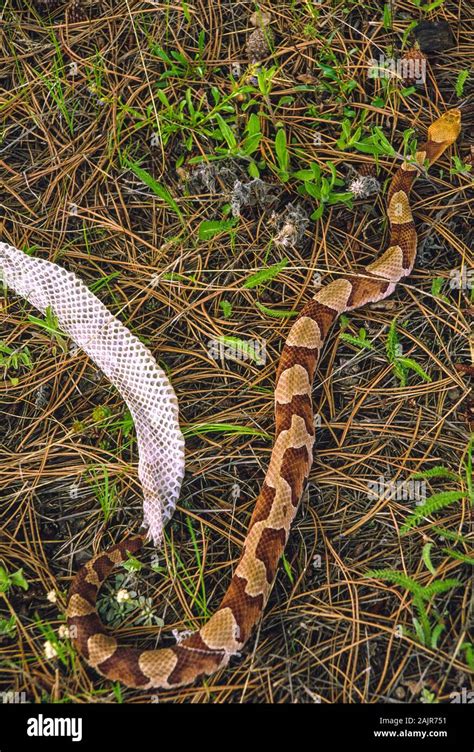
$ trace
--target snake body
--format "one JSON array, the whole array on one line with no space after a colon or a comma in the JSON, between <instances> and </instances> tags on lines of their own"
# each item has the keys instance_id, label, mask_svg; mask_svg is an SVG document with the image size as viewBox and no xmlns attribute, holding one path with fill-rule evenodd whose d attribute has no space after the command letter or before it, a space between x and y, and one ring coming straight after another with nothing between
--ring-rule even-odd
<instances>
[{"instance_id":1,"label":"snake body","mask_svg":"<svg viewBox=\"0 0 474 752\"><path fill-rule=\"evenodd\" d=\"M68 626L77 648L89 664L105 677L135 688L171 688L188 684L227 665L231 656L240 652L260 618L270 594L280 558L284 549L312 463L315 434L311 395L313 378L320 353L329 331L340 314L383 299L391 294L400 280L410 274L415 261L417 240L409 199L412 186L420 167L431 166L457 138L460 131L460 111L451 109L429 127L427 141L419 147L414 161L405 161L394 175L387 195L387 215L390 226L389 246L380 257L367 266L363 274L349 274L341 276L322 287L304 307L290 330L282 351L277 369L275 395L275 440L268 469L252 515L241 556L223 600L212 617L195 633L174 645L154 650L142 650L121 645L104 627L95 608L99 588L114 566L139 550L145 542L145 535L132 536L91 559L76 575L71 585L67 610Z\"/></svg>"}]
</instances>

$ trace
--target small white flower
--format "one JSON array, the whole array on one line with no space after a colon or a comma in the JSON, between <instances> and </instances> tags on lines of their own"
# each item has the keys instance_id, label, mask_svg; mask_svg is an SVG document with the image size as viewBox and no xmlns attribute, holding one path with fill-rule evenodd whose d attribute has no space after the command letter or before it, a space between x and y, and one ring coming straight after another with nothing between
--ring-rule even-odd
<instances>
[{"instance_id":1,"label":"small white flower","mask_svg":"<svg viewBox=\"0 0 474 752\"><path fill-rule=\"evenodd\" d=\"M59 627L58 631L58 635L60 639L69 639L70 637L70 631L68 627L63 624Z\"/></svg>"},{"instance_id":2,"label":"small white flower","mask_svg":"<svg viewBox=\"0 0 474 752\"><path fill-rule=\"evenodd\" d=\"M49 659L53 659L57 656L57 652L56 648L52 642L48 640L44 642L44 653L46 658Z\"/></svg>"},{"instance_id":3,"label":"small white flower","mask_svg":"<svg viewBox=\"0 0 474 752\"><path fill-rule=\"evenodd\" d=\"M49 602L53 603L53 604L57 602L57 595L56 591L52 590L47 593L46 597Z\"/></svg>"},{"instance_id":4,"label":"small white flower","mask_svg":"<svg viewBox=\"0 0 474 752\"><path fill-rule=\"evenodd\" d=\"M123 603L130 600L130 594L128 590L124 588L123 588L118 591L116 595L116 599L118 603Z\"/></svg>"}]
</instances>

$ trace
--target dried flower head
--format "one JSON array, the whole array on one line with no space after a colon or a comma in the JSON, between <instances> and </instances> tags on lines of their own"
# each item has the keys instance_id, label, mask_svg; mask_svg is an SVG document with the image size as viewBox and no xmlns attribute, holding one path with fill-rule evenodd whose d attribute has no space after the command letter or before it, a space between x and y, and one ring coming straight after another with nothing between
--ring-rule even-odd
<instances>
[{"instance_id":1,"label":"dried flower head","mask_svg":"<svg viewBox=\"0 0 474 752\"><path fill-rule=\"evenodd\" d=\"M352 180L349 185L349 190L353 193L355 198L367 198L372 195L376 195L380 192L381 188L379 181L374 177L370 176L362 176L360 175Z\"/></svg>"}]
</instances>

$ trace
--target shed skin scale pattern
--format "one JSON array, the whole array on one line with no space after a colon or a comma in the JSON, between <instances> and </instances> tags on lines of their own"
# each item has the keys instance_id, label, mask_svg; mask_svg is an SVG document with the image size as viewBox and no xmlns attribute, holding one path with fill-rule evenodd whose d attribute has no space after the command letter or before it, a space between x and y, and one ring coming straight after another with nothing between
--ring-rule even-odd
<instances>
[{"instance_id":1,"label":"shed skin scale pattern","mask_svg":"<svg viewBox=\"0 0 474 752\"><path fill-rule=\"evenodd\" d=\"M410 274L415 261L417 239L409 201L411 187L418 173L416 166L406 162L394 174L387 196L387 215L391 226L388 250L366 267L365 273L343 275L324 286L304 307L289 332L278 364L275 392L275 440L268 469L254 508L241 556L220 606L204 626L178 644L153 651L120 646L104 627L98 616L95 603L100 586L114 566L139 550L147 539L145 535L132 536L93 558L75 576L70 589L67 612L68 625L78 650L92 667L105 677L135 688L172 688L186 685L227 665L231 656L241 651L264 610L312 463L315 434L311 394L313 379L320 352L332 326L340 314L388 297L402 278ZM416 153L416 163L431 166L459 136L461 116L459 110L450 110L429 127L427 140Z\"/></svg>"}]
</instances>

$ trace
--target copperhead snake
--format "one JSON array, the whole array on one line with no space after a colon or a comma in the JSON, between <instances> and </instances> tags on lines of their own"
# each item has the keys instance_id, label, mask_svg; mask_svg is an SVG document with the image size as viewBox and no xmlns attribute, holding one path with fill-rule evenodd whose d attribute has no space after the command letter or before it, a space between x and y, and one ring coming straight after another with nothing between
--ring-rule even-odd
<instances>
[{"instance_id":1,"label":"copperhead snake","mask_svg":"<svg viewBox=\"0 0 474 752\"><path fill-rule=\"evenodd\" d=\"M66 614L69 631L77 649L91 667L106 678L138 689L161 688L169 689L189 684L226 666L232 656L239 654L262 616L312 463L315 434L311 394L314 374L321 350L333 324L341 314L384 299L391 295L399 281L410 274L416 258L417 237L409 201L411 189L420 167L429 167L455 142L460 132L461 113L453 108L429 126L427 141L420 146L413 161L404 161L393 177L387 194L387 215L390 226L389 246L382 255L366 267L364 273L343 275L323 286L303 308L289 331L278 363L275 392L275 439L267 472L255 504L240 558L223 599L212 617L200 629L173 646L150 651L121 645L105 628L98 615L96 604L99 589L113 568L140 550L149 534L134 535L95 556L77 572L70 587ZM81 0L73 0L68 11L80 10ZM55 8L56 0L37 0L44 5ZM19 251L0 242L6 253ZM128 386L122 392L126 397Z\"/></svg>"},{"instance_id":2,"label":"copperhead snake","mask_svg":"<svg viewBox=\"0 0 474 752\"><path fill-rule=\"evenodd\" d=\"M132 536L94 557L76 575L70 588L67 615L68 624L78 650L92 667L105 677L135 688L173 688L191 683L226 666L231 656L240 653L264 610L312 462L315 436L311 395L313 378L320 353L329 331L340 314L388 297L401 279L409 275L415 262L417 238L409 200L410 192L420 166L431 166L457 138L460 132L460 110L449 110L429 127L427 142L420 146L413 162L405 161L393 176L387 195L387 215L390 225L389 247L381 256L367 266L363 274L344 275L323 286L303 308L286 338L277 369L275 395L275 440L268 469L250 521L241 556L223 600L211 618L199 630L176 645L155 650L143 650L119 645L116 639L105 630L95 606L99 588L114 566L139 550L147 539L145 535Z\"/></svg>"}]
</instances>

